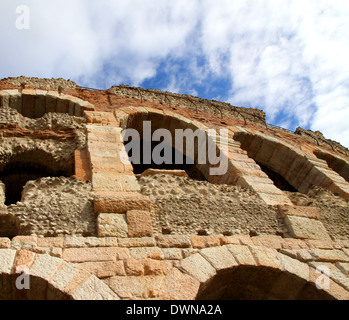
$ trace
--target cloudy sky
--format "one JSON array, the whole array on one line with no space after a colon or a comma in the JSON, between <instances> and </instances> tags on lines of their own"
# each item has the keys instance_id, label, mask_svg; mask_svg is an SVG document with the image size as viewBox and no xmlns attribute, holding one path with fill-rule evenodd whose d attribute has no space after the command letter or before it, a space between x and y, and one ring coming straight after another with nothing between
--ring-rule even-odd
<instances>
[{"instance_id":1,"label":"cloudy sky","mask_svg":"<svg viewBox=\"0 0 349 320\"><path fill-rule=\"evenodd\" d=\"M349 0L98 0L0 0L0 78L24 76L71 79L79 85L95 88L107 89L114 85L124 84L188 94L228 102L237 106L260 108L266 112L268 123L294 130L299 126L323 132L326 137L340 142L349 148Z\"/></svg>"}]
</instances>

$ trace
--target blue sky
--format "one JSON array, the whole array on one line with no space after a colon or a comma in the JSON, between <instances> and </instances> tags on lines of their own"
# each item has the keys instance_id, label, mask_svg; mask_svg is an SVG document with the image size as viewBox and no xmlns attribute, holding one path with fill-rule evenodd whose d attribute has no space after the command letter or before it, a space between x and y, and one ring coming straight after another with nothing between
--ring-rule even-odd
<instances>
[{"instance_id":1,"label":"blue sky","mask_svg":"<svg viewBox=\"0 0 349 320\"><path fill-rule=\"evenodd\" d=\"M81 86L104 89L121 84L164 90L228 102L236 106L255 107L266 111L268 123L294 130L298 127L321 131L326 137L340 142L349 148L349 1L345 0L127 0L49 0L0 0L0 39L2 46L0 53L0 78L22 76L71 79ZM29 29L19 29L23 13L16 11L19 5L25 5L29 11Z\"/></svg>"}]
</instances>

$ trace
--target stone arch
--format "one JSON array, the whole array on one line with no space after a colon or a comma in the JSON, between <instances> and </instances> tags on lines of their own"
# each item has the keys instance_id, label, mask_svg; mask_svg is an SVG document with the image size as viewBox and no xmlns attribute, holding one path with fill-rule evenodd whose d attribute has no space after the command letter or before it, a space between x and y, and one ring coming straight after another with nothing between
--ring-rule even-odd
<instances>
[{"instance_id":1,"label":"stone arch","mask_svg":"<svg viewBox=\"0 0 349 320\"><path fill-rule=\"evenodd\" d=\"M320 159L326 161L328 165L332 170L336 172L341 176L348 182L349 182L349 164L344 160L329 153L320 150L316 150L314 153L318 159Z\"/></svg>"},{"instance_id":2,"label":"stone arch","mask_svg":"<svg viewBox=\"0 0 349 320\"><path fill-rule=\"evenodd\" d=\"M95 276L73 264L66 262L62 259L45 254L38 254L24 250L0 249L0 299L9 300L119 300L119 298L108 286ZM16 286L17 278L22 275L27 275L29 280L29 289L18 290Z\"/></svg>"},{"instance_id":3,"label":"stone arch","mask_svg":"<svg viewBox=\"0 0 349 320\"><path fill-rule=\"evenodd\" d=\"M318 290L314 284L294 274L270 267L258 266L238 266L230 269L217 272L217 274L201 286L198 294L196 300L335 300L335 298L325 291Z\"/></svg>"},{"instance_id":4,"label":"stone arch","mask_svg":"<svg viewBox=\"0 0 349 320\"><path fill-rule=\"evenodd\" d=\"M241 148L247 151L249 157L255 160L257 164L260 164L280 176L299 192L306 194L311 188L315 186L330 190L344 198L349 198L349 193L347 185L344 179L335 172L330 169L325 161L301 153L291 146L277 139L256 133L239 132L234 135L234 140L241 142Z\"/></svg>"},{"instance_id":5,"label":"stone arch","mask_svg":"<svg viewBox=\"0 0 349 320\"><path fill-rule=\"evenodd\" d=\"M25 117L32 118L40 118L49 112L58 113L66 113L72 116L82 117L84 115L84 111L94 110L94 106L88 102L82 100L73 96L58 93L57 91L48 91L36 89L25 89L23 90L4 90L0 91L0 107L9 107L16 110Z\"/></svg>"},{"instance_id":6,"label":"stone arch","mask_svg":"<svg viewBox=\"0 0 349 320\"><path fill-rule=\"evenodd\" d=\"M189 119L183 116L170 111L139 107L140 108L129 107L117 109L114 113L119 122L122 129L134 129L142 135L143 133L143 121L151 121L151 131L152 135L157 129L167 129L171 134L172 139L171 146L173 149L173 155L176 149L176 130L192 130L192 132L196 133L200 132L202 138L206 139L204 145L198 143L199 141L197 136L192 140L184 140L183 147L183 156L195 161L190 169L185 166L181 168L192 171L189 175L193 174L194 177L200 177L210 182L216 181L215 179L214 166L211 165L207 156L208 152L212 152L212 154L225 156L220 150L219 143L217 143L218 137L214 137L209 134L209 128L195 120ZM192 150L192 153L188 154L188 150ZM178 152L179 156L181 156L181 152ZM199 156L201 160L198 162Z\"/></svg>"},{"instance_id":7,"label":"stone arch","mask_svg":"<svg viewBox=\"0 0 349 320\"><path fill-rule=\"evenodd\" d=\"M60 161L47 151L37 146L38 147L33 147L23 148L20 152L6 154L2 156L0 163L0 179L5 186L6 204L13 204L21 200L21 192L27 181L34 180L45 177L62 176L69 177L74 174L74 157Z\"/></svg>"},{"instance_id":8,"label":"stone arch","mask_svg":"<svg viewBox=\"0 0 349 320\"><path fill-rule=\"evenodd\" d=\"M219 247L205 248L181 261L180 263L164 281L162 295L166 299L230 300L239 299L275 299L279 300L286 299L300 300L311 299L332 299L345 300L349 297L347 291L328 277L329 286L318 292L316 282L319 276L315 269L300 261L289 257L273 249L263 247L232 245L226 245Z\"/></svg>"}]
</instances>

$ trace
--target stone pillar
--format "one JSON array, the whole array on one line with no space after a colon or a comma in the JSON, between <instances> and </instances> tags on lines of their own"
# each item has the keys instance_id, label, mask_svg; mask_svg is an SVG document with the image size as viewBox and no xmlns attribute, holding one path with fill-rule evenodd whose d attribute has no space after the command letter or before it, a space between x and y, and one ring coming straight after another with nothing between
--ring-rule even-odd
<instances>
[{"instance_id":1,"label":"stone pillar","mask_svg":"<svg viewBox=\"0 0 349 320\"><path fill-rule=\"evenodd\" d=\"M88 153L91 165L92 181L93 191L95 195L95 210L98 215L98 235L101 237L144 237L153 235L151 219L150 215L151 205L150 199L141 195L138 182L133 172L132 164L128 160L122 137L122 130L118 125L113 113L103 112L86 112L87 122L87 143Z\"/></svg>"}]
</instances>

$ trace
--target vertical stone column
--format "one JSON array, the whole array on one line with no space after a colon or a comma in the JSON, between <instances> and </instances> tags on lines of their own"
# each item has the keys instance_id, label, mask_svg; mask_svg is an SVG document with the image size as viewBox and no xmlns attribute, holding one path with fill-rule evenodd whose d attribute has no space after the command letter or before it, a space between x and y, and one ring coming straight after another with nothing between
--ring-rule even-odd
<instances>
[{"instance_id":1,"label":"vertical stone column","mask_svg":"<svg viewBox=\"0 0 349 320\"><path fill-rule=\"evenodd\" d=\"M132 164L128 160L122 137L122 129L118 126L115 118L112 113L102 112L86 112L87 122L87 147L91 165L92 181L93 191L95 195L95 210L98 215L98 235L101 237L139 237L152 236L152 226L150 214L151 206L150 199L141 195L138 182L133 172Z\"/></svg>"}]
</instances>

